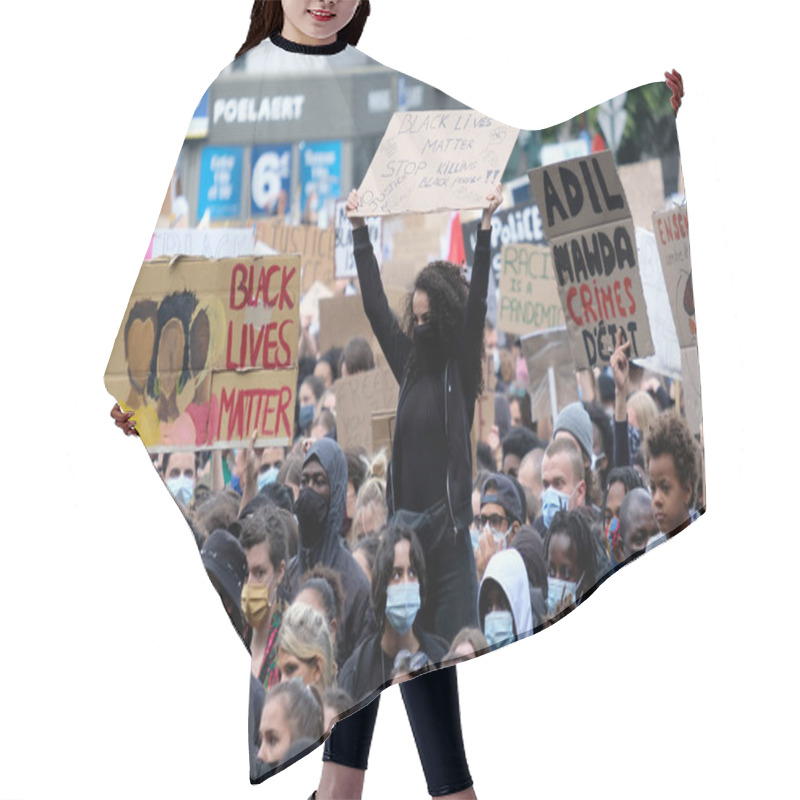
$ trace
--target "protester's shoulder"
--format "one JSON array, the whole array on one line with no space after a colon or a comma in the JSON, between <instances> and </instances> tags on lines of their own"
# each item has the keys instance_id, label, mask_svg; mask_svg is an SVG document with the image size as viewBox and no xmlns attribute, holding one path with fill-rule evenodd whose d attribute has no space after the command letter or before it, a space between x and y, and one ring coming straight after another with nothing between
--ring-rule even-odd
<instances>
[{"instance_id":1,"label":"protester's shoulder","mask_svg":"<svg viewBox=\"0 0 800 800\"><path fill-rule=\"evenodd\" d=\"M374 634L368 637L358 645L345 662L338 676L338 686L350 694L354 699L358 700L361 689L360 685L363 681L364 675L368 672L374 658L374 654L378 637Z\"/></svg>"},{"instance_id":2,"label":"protester's shoulder","mask_svg":"<svg viewBox=\"0 0 800 800\"><path fill-rule=\"evenodd\" d=\"M420 630L417 635L420 646L420 650L426 653L434 663L440 661L449 650L450 643L445 639L439 635Z\"/></svg>"}]
</instances>

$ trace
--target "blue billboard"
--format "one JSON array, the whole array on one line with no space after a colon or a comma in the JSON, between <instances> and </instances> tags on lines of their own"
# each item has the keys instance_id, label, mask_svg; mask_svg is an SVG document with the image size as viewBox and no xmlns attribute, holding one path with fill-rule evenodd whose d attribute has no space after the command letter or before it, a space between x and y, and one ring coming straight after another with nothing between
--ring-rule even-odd
<instances>
[{"instance_id":1,"label":"blue billboard","mask_svg":"<svg viewBox=\"0 0 800 800\"><path fill-rule=\"evenodd\" d=\"M291 199L292 150L291 143L281 145L253 146L251 156L251 215L283 216L290 211Z\"/></svg>"},{"instance_id":2,"label":"blue billboard","mask_svg":"<svg viewBox=\"0 0 800 800\"><path fill-rule=\"evenodd\" d=\"M240 218L242 179L243 147L205 147L202 153L197 215L199 220L209 211L211 220Z\"/></svg>"}]
</instances>

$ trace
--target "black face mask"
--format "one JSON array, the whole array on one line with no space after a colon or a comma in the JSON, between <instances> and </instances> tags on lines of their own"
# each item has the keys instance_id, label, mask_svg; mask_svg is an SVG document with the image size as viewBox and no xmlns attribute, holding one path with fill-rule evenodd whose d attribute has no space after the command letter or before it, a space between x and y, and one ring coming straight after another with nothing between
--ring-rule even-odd
<instances>
[{"instance_id":1,"label":"black face mask","mask_svg":"<svg viewBox=\"0 0 800 800\"><path fill-rule=\"evenodd\" d=\"M443 364L442 344L437 335L437 332L431 322L415 325L413 331L413 339L418 361L424 371L434 369L438 369Z\"/></svg>"},{"instance_id":2,"label":"black face mask","mask_svg":"<svg viewBox=\"0 0 800 800\"><path fill-rule=\"evenodd\" d=\"M295 512L299 525L299 534L301 542L304 547L311 548L318 544L324 536L329 507L329 500L310 487L305 487L300 490L295 506Z\"/></svg>"}]
</instances>

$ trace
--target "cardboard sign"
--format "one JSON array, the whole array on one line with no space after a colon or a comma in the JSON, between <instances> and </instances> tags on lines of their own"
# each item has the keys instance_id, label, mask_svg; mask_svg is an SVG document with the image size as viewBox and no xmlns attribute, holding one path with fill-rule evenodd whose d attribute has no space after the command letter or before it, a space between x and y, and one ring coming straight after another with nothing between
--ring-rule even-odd
<instances>
[{"instance_id":1,"label":"cardboard sign","mask_svg":"<svg viewBox=\"0 0 800 800\"><path fill-rule=\"evenodd\" d=\"M681 348L682 378L681 387L684 397L684 410L687 424L692 434L699 434L702 423L701 390L698 351L696 346Z\"/></svg>"},{"instance_id":2,"label":"cardboard sign","mask_svg":"<svg viewBox=\"0 0 800 800\"><path fill-rule=\"evenodd\" d=\"M619 175L631 213L635 227L653 231L653 212L660 211L664 206L664 187L661 160L656 158L634 163L622 165L618 168Z\"/></svg>"},{"instance_id":3,"label":"cardboard sign","mask_svg":"<svg viewBox=\"0 0 800 800\"><path fill-rule=\"evenodd\" d=\"M215 260L188 258L144 262L111 354L105 377L106 388L125 409L135 410L143 442L152 451L234 446L245 441L258 426L257 447L290 442L292 434L298 339L299 260L295 255Z\"/></svg>"},{"instance_id":4,"label":"cardboard sign","mask_svg":"<svg viewBox=\"0 0 800 800\"><path fill-rule=\"evenodd\" d=\"M336 423L338 444L344 449L351 447L362 446L371 454L375 452L373 439L372 412L394 412L397 405L399 387L389 367L378 368L349 377L339 379L333 385L336 395Z\"/></svg>"},{"instance_id":5,"label":"cardboard sign","mask_svg":"<svg viewBox=\"0 0 800 800\"><path fill-rule=\"evenodd\" d=\"M245 228L176 229L156 230L153 235L150 260L166 255L189 255L210 258L237 258L241 256L253 255L255 251L255 227Z\"/></svg>"},{"instance_id":6,"label":"cardboard sign","mask_svg":"<svg viewBox=\"0 0 800 800\"><path fill-rule=\"evenodd\" d=\"M543 226L553 251L554 270L574 358L578 369L607 365L613 352L618 327L631 342L630 355L635 358L654 353L638 265L635 233L625 195L610 150L536 169L528 172L534 196L540 208Z\"/></svg>"},{"instance_id":7,"label":"cardboard sign","mask_svg":"<svg viewBox=\"0 0 800 800\"><path fill-rule=\"evenodd\" d=\"M522 353L526 360L529 378L529 392L531 396L532 416L533 420L550 419L554 422L559 411L568 404L579 400L578 386L575 367L566 327L545 330L528 335L521 338Z\"/></svg>"},{"instance_id":8,"label":"cardboard sign","mask_svg":"<svg viewBox=\"0 0 800 800\"><path fill-rule=\"evenodd\" d=\"M352 226L346 214L346 202L342 201L336 204L335 209L335 270L334 275L336 279L346 279L358 277L353 250ZM382 226L380 217L370 217L365 220L369 231L369 237L377 260L380 266L382 258Z\"/></svg>"},{"instance_id":9,"label":"cardboard sign","mask_svg":"<svg viewBox=\"0 0 800 800\"><path fill-rule=\"evenodd\" d=\"M541 218L538 206L534 202L506 209L501 209L493 215L491 241L492 264L495 274L500 274L502 266L502 248L508 244L541 243L545 241ZM462 228L467 264L472 265L480 219L462 224Z\"/></svg>"},{"instance_id":10,"label":"cardboard sign","mask_svg":"<svg viewBox=\"0 0 800 800\"><path fill-rule=\"evenodd\" d=\"M637 253L641 280L647 308L647 314L655 353L649 357L635 359L638 365L674 379L680 379L681 363L680 348L659 258L654 234L646 230L636 228Z\"/></svg>"},{"instance_id":11,"label":"cardboard sign","mask_svg":"<svg viewBox=\"0 0 800 800\"><path fill-rule=\"evenodd\" d=\"M694 299L693 295L687 207L684 205L664 212L654 213L652 217L657 247L679 343L682 348L695 346L697 342Z\"/></svg>"},{"instance_id":12,"label":"cardboard sign","mask_svg":"<svg viewBox=\"0 0 800 800\"><path fill-rule=\"evenodd\" d=\"M502 264L500 276L497 328L505 332L522 335L536 331L564 325L564 316L552 267L551 249L542 245L520 244L510 244L502 247Z\"/></svg>"},{"instance_id":13,"label":"cardboard sign","mask_svg":"<svg viewBox=\"0 0 800 800\"><path fill-rule=\"evenodd\" d=\"M440 111L397 112L393 116L358 192L360 197L359 216L382 215L485 207L487 193L500 179L517 138L518 130L469 109Z\"/></svg>"},{"instance_id":14,"label":"cardboard sign","mask_svg":"<svg viewBox=\"0 0 800 800\"><path fill-rule=\"evenodd\" d=\"M363 307L363 298L359 295L344 296L338 295L328 298L322 298L319 302L320 325L319 336L319 352L324 353L333 347L343 348L354 336L362 336L370 342L377 362L383 362L383 356ZM385 291L390 307L398 317L402 312L402 306L406 295L404 291L389 286Z\"/></svg>"},{"instance_id":15,"label":"cardboard sign","mask_svg":"<svg viewBox=\"0 0 800 800\"><path fill-rule=\"evenodd\" d=\"M333 228L321 229L314 225L289 226L273 219L258 221L256 228L256 240L265 244L274 249L277 253L290 254L298 253L301 258L301 293L307 292L316 280L332 288L334 281L335 232Z\"/></svg>"}]
</instances>

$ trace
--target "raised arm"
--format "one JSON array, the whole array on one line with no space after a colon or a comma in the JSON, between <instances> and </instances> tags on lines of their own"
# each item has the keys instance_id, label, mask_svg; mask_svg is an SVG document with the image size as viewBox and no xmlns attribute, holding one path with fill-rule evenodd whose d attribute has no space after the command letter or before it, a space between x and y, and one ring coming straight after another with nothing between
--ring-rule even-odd
<instances>
[{"instance_id":1,"label":"raised arm","mask_svg":"<svg viewBox=\"0 0 800 800\"><path fill-rule=\"evenodd\" d=\"M613 371L615 387L614 442L613 467L631 466L631 456L628 432L627 403L627 398L629 391L629 364L627 354L630 348L630 340L623 342L622 330L618 328L616 346L610 360L610 365Z\"/></svg>"},{"instance_id":2,"label":"raised arm","mask_svg":"<svg viewBox=\"0 0 800 800\"><path fill-rule=\"evenodd\" d=\"M487 205L484 209L478 232L466 310L462 332L461 363L464 387L468 397L472 394L470 387L476 385L480 377L473 374L476 362L471 356L480 348L487 308L487 296L491 258L491 222L492 216L502 202L501 184L498 183L487 195Z\"/></svg>"},{"instance_id":3,"label":"raised arm","mask_svg":"<svg viewBox=\"0 0 800 800\"><path fill-rule=\"evenodd\" d=\"M362 217L351 216L354 253L363 305L367 317L389 365L398 383L402 384L404 368L412 347L411 341L401 330L396 316L390 307L383 286L378 265L369 237L367 226ZM348 214L357 210L359 202L357 190L352 190L347 201Z\"/></svg>"}]
</instances>

